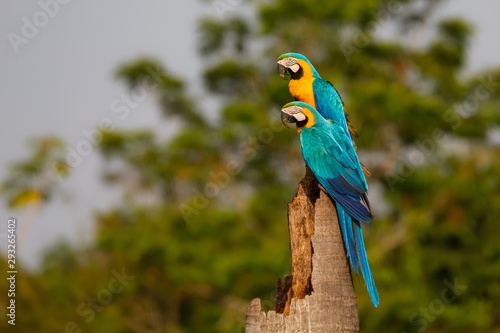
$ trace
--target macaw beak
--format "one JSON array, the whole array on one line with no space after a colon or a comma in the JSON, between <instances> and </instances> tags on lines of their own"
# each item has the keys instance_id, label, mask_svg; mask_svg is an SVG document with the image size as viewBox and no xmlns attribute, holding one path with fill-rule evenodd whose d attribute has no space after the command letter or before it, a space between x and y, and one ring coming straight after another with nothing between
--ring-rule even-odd
<instances>
[{"instance_id":1,"label":"macaw beak","mask_svg":"<svg viewBox=\"0 0 500 333\"><path fill-rule=\"evenodd\" d=\"M277 64L277 69L280 76L284 79L286 79L285 75L287 74L291 74L289 73L289 69L286 66L279 62Z\"/></svg>"},{"instance_id":2,"label":"macaw beak","mask_svg":"<svg viewBox=\"0 0 500 333\"><path fill-rule=\"evenodd\" d=\"M287 127L288 127L288 124L296 123L297 121L297 119L293 116L287 113L283 112L281 114L281 120L283 124Z\"/></svg>"},{"instance_id":3,"label":"macaw beak","mask_svg":"<svg viewBox=\"0 0 500 333\"><path fill-rule=\"evenodd\" d=\"M281 114L281 119L283 124L287 127L289 127L286 125L290 124L302 122L306 120L307 119L305 115L301 112L302 108L298 106L291 106L283 108L282 107Z\"/></svg>"}]
</instances>

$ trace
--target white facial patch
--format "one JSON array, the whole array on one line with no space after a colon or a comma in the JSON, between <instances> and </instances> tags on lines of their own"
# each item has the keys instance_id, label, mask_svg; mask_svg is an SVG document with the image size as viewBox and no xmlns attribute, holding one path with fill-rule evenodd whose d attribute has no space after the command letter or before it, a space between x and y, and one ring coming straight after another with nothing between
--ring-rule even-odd
<instances>
[{"instance_id":1,"label":"white facial patch","mask_svg":"<svg viewBox=\"0 0 500 333\"><path fill-rule=\"evenodd\" d=\"M306 120L306 116L302 113L298 113L293 115L297 121L298 122L300 122Z\"/></svg>"},{"instance_id":2,"label":"white facial patch","mask_svg":"<svg viewBox=\"0 0 500 333\"><path fill-rule=\"evenodd\" d=\"M299 71L300 67L300 65L299 64L295 64L289 67L289 69L293 71L295 73L297 73Z\"/></svg>"},{"instance_id":3,"label":"white facial patch","mask_svg":"<svg viewBox=\"0 0 500 333\"><path fill-rule=\"evenodd\" d=\"M284 109L282 109L282 112L286 113L295 118L297 122L300 122L306 120L307 118L302 112L302 107L295 105L291 106L290 106Z\"/></svg>"}]
</instances>

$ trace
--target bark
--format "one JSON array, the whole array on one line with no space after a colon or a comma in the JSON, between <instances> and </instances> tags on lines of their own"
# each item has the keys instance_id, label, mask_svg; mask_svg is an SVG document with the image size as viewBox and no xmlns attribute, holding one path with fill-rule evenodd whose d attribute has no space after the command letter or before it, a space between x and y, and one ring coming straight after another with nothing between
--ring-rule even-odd
<instances>
[{"instance_id":1,"label":"bark","mask_svg":"<svg viewBox=\"0 0 500 333\"><path fill-rule=\"evenodd\" d=\"M334 332L359 332L359 324L356 299L351 276L337 217L335 206L329 196L318 183L311 171L307 168L306 174L300 183L295 198L288 204L288 214L292 263L292 274L286 277L283 288L278 281L276 305L275 311L261 312L261 299L253 299L247 311L246 332L251 333Z\"/></svg>"}]
</instances>

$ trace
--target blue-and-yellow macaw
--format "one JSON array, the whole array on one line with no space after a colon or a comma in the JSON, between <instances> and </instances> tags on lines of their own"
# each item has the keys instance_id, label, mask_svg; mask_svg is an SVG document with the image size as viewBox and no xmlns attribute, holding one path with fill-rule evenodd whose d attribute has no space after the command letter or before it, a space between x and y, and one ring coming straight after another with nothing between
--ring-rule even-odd
<instances>
[{"instance_id":1,"label":"blue-and-yellow macaw","mask_svg":"<svg viewBox=\"0 0 500 333\"><path fill-rule=\"evenodd\" d=\"M358 136L355 130L350 124L345 113L343 101L337 91L331 83L322 79L314 67L306 57L297 53L285 53L278 58L278 72L284 79L286 74L290 74L289 90L292 96L297 100L308 104L312 106L325 118L336 122L346 130L350 138Z\"/></svg>"},{"instance_id":2,"label":"blue-and-yellow macaw","mask_svg":"<svg viewBox=\"0 0 500 333\"><path fill-rule=\"evenodd\" d=\"M370 206L366 193L368 188L366 180L352 141L344 126L335 120L328 121L313 107L303 102L292 102L285 105L282 109L281 117L284 124L291 123L296 123L300 137L301 150L306 164L313 172L320 183L336 203L339 220L347 255L355 271L358 272L358 263L367 286L373 304L377 306L379 302L378 293L369 266L360 225L360 221L367 222L371 221L372 217Z\"/></svg>"}]
</instances>

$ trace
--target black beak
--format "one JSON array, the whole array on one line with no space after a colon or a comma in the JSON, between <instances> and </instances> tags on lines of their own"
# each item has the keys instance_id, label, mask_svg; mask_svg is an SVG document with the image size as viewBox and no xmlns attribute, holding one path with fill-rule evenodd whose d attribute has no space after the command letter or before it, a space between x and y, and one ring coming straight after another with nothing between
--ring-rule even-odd
<instances>
[{"instance_id":1,"label":"black beak","mask_svg":"<svg viewBox=\"0 0 500 333\"><path fill-rule=\"evenodd\" d=\"M288 124L296 123L297 121L298 120L294 117L284 112L281 112L281 120L283 124L287 127L288 127Z\"/></svg>"},{"instance_id":2,"label":"black beak","mask_svg":"<svg viewBox=\"0 0 500 333\"><path fill-rule=\"evenodd\" d=\"M277 65L277 69L280 76L284 79L286 79L285 75L288 74L289 74L289 72L288 68L283 65L279 63Z\"/></svg>"}]
</instances>

